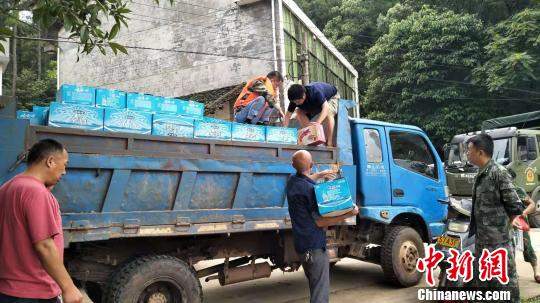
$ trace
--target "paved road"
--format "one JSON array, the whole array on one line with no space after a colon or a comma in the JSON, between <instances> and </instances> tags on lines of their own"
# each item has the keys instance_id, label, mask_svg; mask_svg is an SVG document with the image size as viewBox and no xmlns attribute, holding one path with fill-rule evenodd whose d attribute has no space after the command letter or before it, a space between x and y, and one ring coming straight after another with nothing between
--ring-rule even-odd
<instances>
[{"instance_id":1,"label":"paved road","mask_svg":"<svg viewBox=\"0 0 540 303\"><path fill-rule=\"evenodd\" d=\"M375 303L406 302L417 302L417 287L403 289L390 286L383 281L382 273L380 266L358 261L351 259L344 259L335 266L331 273L331 302L336 303L359 302ZM303 271L291 273L283 273L279 271L274 271L270 278L246 282L223 287L216 281L205 282L201 278L206 303L301 303L308 302L308 287ZM532 277L532 270L529 264L524 262L522 254L518 253L517 259L521 293L522 297L527 298L540 296L540 285L535 283ZM535 249L540 257L540 229L536 229L531 233ZM210 262L198 264L199 268L214 264Z\"/></svg>"}]
</instances>

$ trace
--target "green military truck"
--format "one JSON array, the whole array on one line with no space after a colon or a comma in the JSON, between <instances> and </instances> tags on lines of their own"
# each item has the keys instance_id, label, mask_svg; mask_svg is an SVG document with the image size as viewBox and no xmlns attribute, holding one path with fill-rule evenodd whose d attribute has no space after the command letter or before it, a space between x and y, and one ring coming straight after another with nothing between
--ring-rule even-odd
<instances>
[{"instance_id":1,"label":"green military truck","mask_svg":"<svg viewBox=\"0 0 540 303\"><path fill-rule=\"evenodd\" d=\"M516 176L515 183L524 188L537 204L537 211L529 216L529 221L532 227L540 227L540 174L540 111L533 112L497 118L484 121L482 125L482 131L473 132L454 136L450 143L445 146L445 167L448 185L452 199L470 199L475 176L478 169L468 162L466 152L466 141L471 137L482 132L489 134L494 140L494 146L493 159L498 163L515 172Z\"/></svg>"}]
</instances>

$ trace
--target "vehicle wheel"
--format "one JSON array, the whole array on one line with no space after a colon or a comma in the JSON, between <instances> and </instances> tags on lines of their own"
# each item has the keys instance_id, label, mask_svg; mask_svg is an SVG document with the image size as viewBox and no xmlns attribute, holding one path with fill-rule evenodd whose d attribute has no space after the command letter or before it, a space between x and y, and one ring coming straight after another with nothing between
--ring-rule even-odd
<instances>
[{"instance_id":1,"label":"vehicle wheel","mask_svg":"<svg viewBox=\"0 0 540 303\"><path fill-rule=\"evenodd\" d=\"M404 226L390 226L384 238L381 253L381 265L386 280L391 283L400 286L407 287L415 285L420 281L422 274L416 270L416 265L419 258L423 258L425 254L424 250L424 246L421 238L417 231L410 227Z\"/></svg>"},{"instance_id":2,"label":"vehicle wheel","mask_svg":"<svg viewBox=\"0 0 540 303\"><path fill-rule=\"evenodd\" d=\"M138 258L126 264L117 272L112 277L110 284L106 302L111 303L202 303L202 290L200 282L192 268L185 262L175 257L164 255L156 255L154 256L146 256Z\"/></svg>"},{"instance_id":3,"label":"vehicle wheel","mask_svg":"<svg viewBox=\"0 0 540 303\"><path fill-rule=\"evenodd\" d=\"M540 228L540 211L538 211L534 213L529 215L528 217L529 223L531 228Z\"/></svg>"}]
</instances>

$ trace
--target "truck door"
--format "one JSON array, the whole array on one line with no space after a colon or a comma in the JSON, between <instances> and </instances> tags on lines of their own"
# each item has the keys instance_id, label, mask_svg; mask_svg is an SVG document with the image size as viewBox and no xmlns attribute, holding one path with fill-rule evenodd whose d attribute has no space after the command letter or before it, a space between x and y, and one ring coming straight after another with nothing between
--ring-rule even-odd
<instances>
[{"instance_id":1,"label":"truck door","mask_svg":"<svg viewBox=\"0 0 540 303\"><path fill-rule=\"evenodd\" d=\"M383 127L370 125L357 124L358 144L357 149L359 153L358 169L359 181L359 193L362 206L383 206L391 204L390 183L390 178L387 147L386 143L386 135Z\"/></svg>"},{"instance_id":2,"label":"truck door","mask_svg":"<svg viewBox=\"0 0 540 303\"><path fill-rule=\"evenodd\" d=\"M441 166L441 162L433 147L424 134L411 130L406 130L388 127L386 132L390 148L389 163L390 161L392 206L413 206L420 210L428 223L435 222L441 222L445 217L447 210L447 206L438 201L446 199L445 188L445 177Z\"/></svg>"}]
</instances>

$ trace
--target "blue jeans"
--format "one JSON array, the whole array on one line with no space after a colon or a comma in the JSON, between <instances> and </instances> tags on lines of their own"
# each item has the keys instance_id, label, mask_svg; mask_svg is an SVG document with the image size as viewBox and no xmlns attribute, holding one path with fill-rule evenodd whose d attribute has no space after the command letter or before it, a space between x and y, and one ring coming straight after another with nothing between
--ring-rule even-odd
<instances>
[{"instance_id":1,"label":"blue jeans","mask_svg":"<svg viewBox=\"0 0 540 303\"><path fill-rule=\"evenodd\" d=\"M271 114L274 110L273 108L267 107L261 115L260 111L264 109L263 108L266 102L264 97L260 96L250 102L250 103L235 114L235 122L240 123L247 123L254 124L261 123L266 124L269 122Z\"/></svg>"},{"instance_id":2,"label":"blue jeans","mask_svg":"<svg viewBox=\"0 0 540 303\"><path fill-rule=\"evenodd\" d=\"M310 303L329 303L329 293L330 289L329 280L329 259L325 250L321 249L314 249L316 250L311 250L301 255L302 265L305 275L308 280L310 292Z\"/></svg>"},{"instance_id":3,"label":"blue jeans","mask_svg":"<svg viewBox=\"0 0 540 303\"><path fill-rule=\"evenodd\" d=\"M13 297L5 295L1 293L0 294L0 303L55 303L59 302L59 298L47 299L39 299L19 298Z\"/></svg>"}]
</instances>

